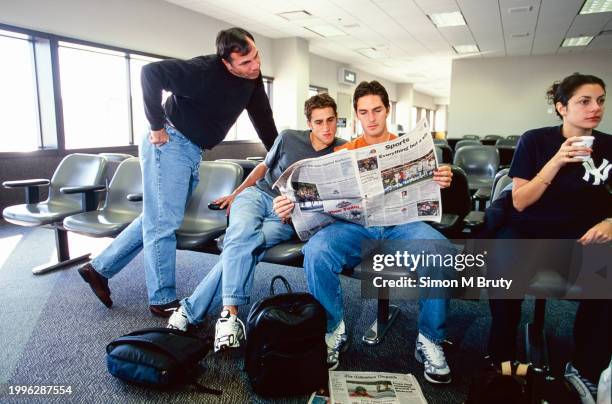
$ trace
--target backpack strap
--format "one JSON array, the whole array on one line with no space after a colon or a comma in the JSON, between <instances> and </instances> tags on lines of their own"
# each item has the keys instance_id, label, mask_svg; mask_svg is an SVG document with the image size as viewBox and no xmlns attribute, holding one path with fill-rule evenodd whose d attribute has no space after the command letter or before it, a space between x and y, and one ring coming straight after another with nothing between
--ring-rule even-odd
<instances>
[{"instance_id":1,"label":"backpack strap","mask_svg":"<svg viewBox=\"0 0 612 404\"><path fill-rule=\"evenodd\" d=\"M279 275L277 275L272 278L270 286L270 290L269 294L271 295L275 295L274 284L276 280L280 280L284 285L287 291L287 293L293 293L289 283L283 276Z\"/></svg>"},{"instance_id":2,"label":"backpack strap","mask_svg":"<svg viewBox=\"0 0 612 404\"><path fill-rule=\"evenodd\" d=\"M197 391L201 393L217 395L218 396L222 395L222 390L213 389L202 385L194 381L190 384L190 385Z\"/></svg>"}]
</instances>

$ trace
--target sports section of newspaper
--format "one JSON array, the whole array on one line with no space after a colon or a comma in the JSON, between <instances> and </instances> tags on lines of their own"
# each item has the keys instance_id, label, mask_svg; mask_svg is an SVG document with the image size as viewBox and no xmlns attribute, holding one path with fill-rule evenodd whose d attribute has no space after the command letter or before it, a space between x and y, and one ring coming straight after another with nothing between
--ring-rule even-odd
<instances>
[{"instance_id":1,"label":"sports section of newspaper","mask_svg":"<svg viewBox=\"0 0 612 404\"><path fill-rule=\"evenodd\" d=\"M273 186L295 203L292 220L300 240L307 240L321 228L339 219L367 226L382 226L397 225L420 220L439 221L441 217L441 202L439 186L433 181L433 173L438 164L430 131L426 120L422 119L412 131L397 139L351 151L343 150L321 157L302 160L290 166L279 178Z\"/></svg>"},{"instance_id":2,"label":"sports section of newspaper","mask_svg":"<svg viewBox=\"0 0 612 404\"><path fill-rule=\"evenodd\" d=\"M375 372L351 372L329 371L329 380L330 404L426 404L427 402L417 381L412 374L402 374Z\"/></svg>"}]
</instances>

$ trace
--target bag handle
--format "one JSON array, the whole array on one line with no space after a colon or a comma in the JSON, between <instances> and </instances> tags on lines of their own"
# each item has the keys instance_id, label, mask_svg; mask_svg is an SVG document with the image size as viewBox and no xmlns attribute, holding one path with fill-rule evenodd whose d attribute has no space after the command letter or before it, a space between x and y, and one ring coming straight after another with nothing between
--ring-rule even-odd
<instances>
[{"instance_id":1,"label":"bag handle","mask_svg":"<svg viewBox=\"0 0 612 404\"><path fill-rule=\"evenodd\" d=\"M283 276L279 275L277 275L272 278L270 286L270 290L269 294L271 295L275 295L274 284L276 280L280 280L283 284L285 287L287 291L287 293L293 293L289 283Z\"/></svg>"}]
</instances>

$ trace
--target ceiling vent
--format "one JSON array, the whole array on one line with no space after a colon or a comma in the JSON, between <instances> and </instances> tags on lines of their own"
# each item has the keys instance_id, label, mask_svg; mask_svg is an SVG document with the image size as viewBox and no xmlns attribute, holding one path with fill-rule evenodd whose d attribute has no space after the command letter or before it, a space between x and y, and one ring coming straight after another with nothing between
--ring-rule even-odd
<instances>
[{"instance_id":1,"label":"ceiling vent","mask_svg":"<svg viewBox=\"0 0 612 404\"><path fill-rule=\"evenodd\" d=\"M508 9L508 13L512 14L521 13L531 12L533 10L533 6L524 6L520 7L516 7L510 8Z\"/></svg>"},{"instance_id":2,"label":"ceiling vent","mask_svg":"<svg viewBox=\"0 0 612 404\"><path fill-rule=\"evenodd\" d=\"M286 20L291 21L302 20L312 18L312 14L305 10L301 10L297 11L293 11L280 13L276 14Z\"/></svg>"},{"instance_id":3,"label":"ceiling vent","mask_svg":"<svg viewBox=\"0 0 612 404\"><path fill-rule=\"evenodd\" d=\"M510 34L510 37L513 38L524 38L529 37L530 33L528 32L524 32L526 33L514 33Z\"/></svg>"}]
</instances>

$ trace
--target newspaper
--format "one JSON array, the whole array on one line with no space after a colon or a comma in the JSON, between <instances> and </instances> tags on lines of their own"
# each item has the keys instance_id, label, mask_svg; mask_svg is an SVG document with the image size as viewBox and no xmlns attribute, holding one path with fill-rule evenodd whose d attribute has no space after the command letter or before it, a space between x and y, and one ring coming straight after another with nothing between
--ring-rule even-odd
<instances>
[{"instance_id":1,"label":"newspaper","mask_svg":"<svg viewBox=\"0 0 612 404\"><path fill-rule=\"evenodd\" d=\"M329 371L329 380L330 404L426 404L427 402L423 394L419 384L415 377L411 374L404 374L373 372L353 372Z\"/></svg>"},{"instance_id":2,"label":"newspaper","mask_svg":"<svg viewBox=\"0 0 612 404\"><path fill-rule=\"evenodd\" d=\"M351 151L343 150L325 156L298 161L286 169L274 184L280 192L296 203L291 218L300 240L307 240L320 229L338 219L360 224L367 227L397 225L420 220L440 221L442 207L439 187L433 180L433 172L438 166L433 140L426 120L422 119L412 131L397 139Z\"/></svg>"}]
</instances>

